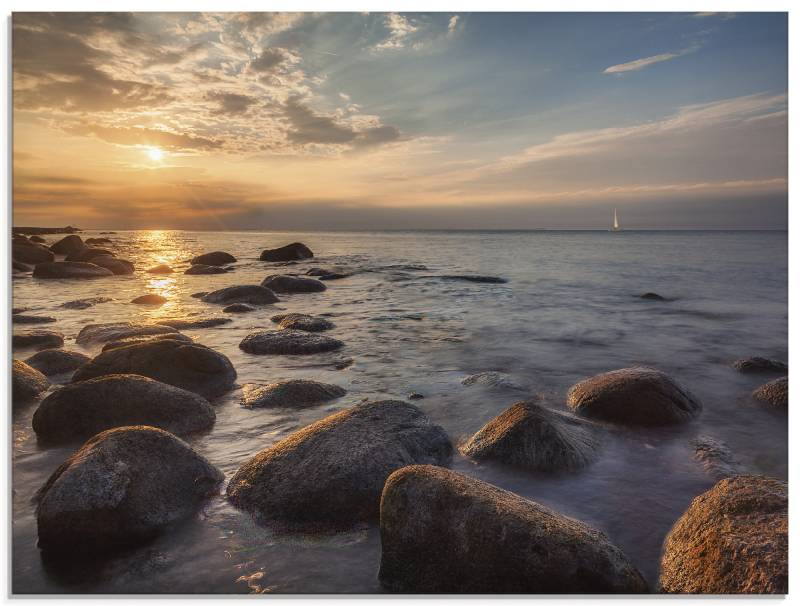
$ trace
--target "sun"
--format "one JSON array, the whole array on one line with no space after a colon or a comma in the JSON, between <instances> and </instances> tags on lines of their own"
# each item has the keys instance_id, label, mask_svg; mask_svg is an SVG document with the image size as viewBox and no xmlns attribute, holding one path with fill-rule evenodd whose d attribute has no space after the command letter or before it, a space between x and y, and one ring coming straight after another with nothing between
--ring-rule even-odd
<instances>
[{"instance_id":1,"label":"sun","mask_svg":"<svg viewBox=\"0 0 800 606\"><path fill-rule=\"evenodd\" d=\"M164 156L164 152L160 149L156 147L151 147L147 149L147 153L150 159L157 162L162 160Z\"/></svg>"}]
</instances>

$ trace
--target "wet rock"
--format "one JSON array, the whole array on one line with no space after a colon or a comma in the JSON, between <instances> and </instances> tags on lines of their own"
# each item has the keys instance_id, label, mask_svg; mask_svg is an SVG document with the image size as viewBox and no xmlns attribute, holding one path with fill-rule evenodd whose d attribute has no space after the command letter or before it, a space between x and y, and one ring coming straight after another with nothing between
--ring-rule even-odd
<instances>
[{"instance_id":1,"label":"wet rock","mask_svg":"<svg viewBox=\"0 0 800 606\"><path fill-rule=\"evenodd\" d=\"M781 361L756 356L751 358L739 359L733 363L733 367L740 372L745 373L788 373L788 366Z\"/></svg>"},{"instance_id":2,"label":"wet rock","mask_svg":"<svg viewBox=\"0 0 800 606\"><path fill-rule=\"evenodd\" d=\"M50 250L57 255L66 255L83 250L86 246L80 236L72 234L74 235L69 235L59 240L50 246Z\"/></svg>"},{"instance_id":3,"label":"wet rock","mask_svg":"<svg viewBox=\"0 0 800 606\"><path fill-rule=\"evenodd\" d=\"M309 278L285 275L272 275L267 277L261 282L261 286L268 288L274 292L279 293L303 293L320 292L326 290L326 286L318 280Z\"/></svg>"},{"instance_id":4,"label":"wet rock","mask_svg":"<svg viewBox=\"0 0 800 606\"><path fill-rule=\"evenodd\" d=\"M196 256L189 262L193 265L220 266L238 261L234 256L226 252L216 251Z\"/></svg>"},{"instance_id":5,"label":"wet rock","mask_svg":"<svg viewBox=\"0 0 800 606\"><path fill-rule=\"evenodd\" d=\"M12 314L12 323L17 324L39 324L52 323L56 322L56 319L51 317L45 316L39 316L19 314Z\"/></svg>"},{"instance_id":6,"label":"wet rock","mask_svg":"<svg viewBox=\"0 0 800 606\"><path fill-rule=\"evenodd\" d=\"M157 340L167 339L174 340L186 343L194 343L193 339L181 333L176 332L153 335L149 335L129 337L108 342L104 344L101 351L105 351L135 344Z\"/></svg>"},{"instance_id":7,"label":"wet rock","mask_svg":"<svg viewBox=\"0 0 800 606\"><path fill-rule=\"evenodd\" d=\"M181 440L169 433L152 427L138 426L113 429L94 436L56 470L39 492L36 514L40 549L68 553L113 551L149 540L179 521L191 516L208 496L215 495L224 475Z\"/></svg>"},{"instance_id":8,"label":"wet rock","mask_svg":"<svg viewBox=\"0 0 800 606\"><path fill-rule=\"evenodd\" d=\"M414 400L423 399L426 397L422 394L414 392L413 392L408 395L408 399Z\"/></svg>"},{"instance_id":9,"label":"wet rock","mask_svg":"<svg viewBox=\"0 0 800 606\"><path fill-rule=\"evenodd\" d=\"M218 274L227 273L226 269L221 267L208 265L199 264L195 264L188 268L184 273L188 275L201 275Z\"/></svg>"},{"instance_id":10,"label":"wet rock","mask_svg":"<svg viewBox=\"0 0 800 606\"><path fill-rule=\"evenodd\" d=\"M382 550L379 580L388 591L408 593L474 593L563 594L647 593L648 589L643 577L622 552L602 533L577 520L564 516L541 505L489 484L440 467L415 465L398 470L387 479L381 500L380 523Z\"/></svg>"},{"instance_id":11,"label":"wet rock","mask_svg":"<svg viewBox=\"0 0 800 606\"><path fill-rule=\"evenodd\" d=\"M599 374L574 385L568 392L568 405L580 415L596 419L634 425L662 425L686 422L699 414L702 408L701 403L689 392L664 373L653 369L641 367L634 367Z\"/></svg>"},{"instance_id":12,"label":"wet rock","mask_svg":"<svg viewBox=\"0 0 800 606\"><path fill-rule=\"evenodd\" d=\"M228 358L215 350L196 343L186 343L178 340L165 338L157 340L150 340L104 351L77 371L71 381L76 382L112 374L137 374L191 391L209 399L223 394L231 389L236 378L236 372Z\"/></svg>"},{"instance_id":13,"label":"wet rock","mask_svg":"<svg viewBox=\"0 0 800 606\"><path fill-rule=\"evenodd\" d=\"M737 458L725 443L712 437L703 435L696 438L693 442L695 452L694 459L701 463L705 471L711 476L717 480L738 475L744 473L744 468Z\"/></svg>"},{"instance_id":14,"label":"wet rock","mask_svg":"<svg viewBox=\"0 0 800 606\"><path fill-rule=\"evenodd\" d=\"M16 234L38 234L36 235L52 234L73 233L81 231L80 229L72 226L60 227L28 227L22 226L20 227L16 226L12 228L12 233Z\"/></svg>"},{"instance_id":15,"label":"wet rock","mask_svg":"<svg viewBox=\"0 0 800 606\"><path fill-rule=\"evenodd\" d=\"M276 303L279 300L273 291L258 285L240 285L238 286L232 286L211 292L203 296L201 300L205 302L218 304L245 303L256 305Z\"/></svg>"},{"instance_id":16,"label":"wet rock","mask_svg":"<svg viewBox=\"0 0 800 606\"><path fill-rule=\"evenodd\" d=\"M181 319L172 319L160 320L156 322L157 324L171 327L177 330L193 329L208 328L215 327L232 322L231 318L217 317L213 317L209 318Z\"/></svg>"},{"instance_id":17,"label":"wet rock","mask_svg":"<svg viewBox=\"0 0 800 606\"><path fill-rule=\"evenodd\" d=\"M788 377L781 377L765 384L753 391L752 396L758 402L769 406L776 409L788 410Z\"/></svg>"},{"instance_id":18,"label":"wet rock","mask_svg":"<svg viewBox=\"0 0 800 606\"><path fill-rule=\"evenodd\" d=\"M316 317L306 314L291 313L287 314L279 314L271 317L271 321L277 323L281 329L286 329L299 330L309 332L320 332L329 330L335 327L334 323L320 317Z\"/></svg>"},{"instance_id":19,"label":"wet rock","mask_svg":"<svg viewBox=\"0 0 800 606\"><path fill-rule=\"evenodd\" d=\"M305 272L305 275L318 277L335 273L331 270L323 268L318 267L314 267L309 269Z\"/></svg>"},{"instance_id":20,"label":"wet rock","mask_svg":"<svg viewBox=\"0 0 800 606\"><path fill-rule=\"evenodd\" d=\"M200 292L192 293L189 297L196 298L201 298L210 293L207 291L202 291Z\"/></svg>"},{"instance_id":21,"label":"wet rock","mask_svg":"<svg viewBox=\"0 0 800 606\"><path fill-rule=\"evenodd\" d=\"M45 375L50 376L74 371L91 359L89 357L79 352L60 349L45 349L26 359L25 362Z\"/></svg>"},{"instance_id":22,"label":"wet rock","mask_svg":"<svg viewBox=\"0 0 800 606\"><path fill-rule=\"evenodd\" d=\"M656 293L651 292L647 292L639 296L639 298L647 300L662 301L666 301L666 298Z\"/></svg>"},{"instance_id":23,"label":"wet rock","mask_svg":"<svg viewBox=\"0 0 800 606\"><path fill-rule=\"evenodd\" d=\"M96 238L87 238L85 242L86 245L107 245L112 244L112 240L108 238L104 237L98 237Z\"/></svg>"},{"instance_id":24,"label":"wet rock","mask_svg":"<svg viewBox=\"0 0 800 606\"><path fill-rule=\"evenodd\" d=\"M104 343L117 340L140 336L156 335L168 333L178 333L175 329L165 326L154 324L123 322L91 324L84 327L79 333L76 338L76 342L81 345L85 345L93 343Z\"/></svg>"},{"instance_id":25,"label":"wet rock","mask_svg":"<svg viewBox=\"0 0 800 606\"><path fill-rule=\"evenodd\" d=\"M445 280L466 281L476 283L508 283L507 279L501 277L474 275L443 275L441 276L433 276Z\"/></svg>"},{"instance_id":26,"label":"wet rock","mask_svg":"<svg viewBox=\"0 0 800 606\"><path fill-rule=\"evenodd\" d=\"M37 235L32 235L34 236L30 236L29 240L33 242L44 244L47 242L46 239Z\"/></svg>"},{"instance_id":27,"label":"wet rock","mask_svg":"<svg viewBox=\"0 0 800 606\"><path fill-rule=\"evenodd\" d=\"M113 299L109 297L90 297L92 298L79 299L62 303L60 307L68 309L86 309L100 303L109 302L113 301Z\"/></svg>"},{"instance_id":28,"label":"wet rock","mask_svg":"<svg viewBox=\"0 0 800 606\"><path fill-rule=\"evenodd\" d=\"M49 388L50 384L49 380L40 371L17 359L13 359L12 364L12 397L13 403L30 401Z\"/></svg>"},{"instance_id":29,"label":"wet rock","mask_svg":"<svg viewBox=\"0 0 800 606\"><path fill-rule=\"evenodd\" d=\"M243 405L252 408L302 408L312 406L344 396L348 392L340 386L301 379L292 379L279 381L265 385L245 385L243 389L244 398Z\"/></svg>"},{"instance_id":30,"label":"wet rock","mask_svg":"<svg viewBox=\"0 0 800 606\"><path fill-rule=\"evenodd\" d=\"M569 414L551 410L532 401L523 401L515 404L487 423L460 448L464 455L480 460L492 460L529 470L549 472L578 470L592 463L598 456L600 442L591 424Z\"/></svg>"},{"instance_id":31,"label":"wet rock","mask_svg":"<svg viewBox=\"0 0 800 606\"><path fill-rule=\"evenodd\" d=\"M521 390L525 388L516 382L507 374L495 371L487 371L470 375L461 380L461 384L466 386L479 385L488 387Z\"/></svg>"},{"instance_id":32,"label":"wet rock","mask_svg":"<svg viewBox=\"0 0 800 606\"><path fill-rule=\"evenodd\" d=\"M721 480L710 490L694 499L688 509L675 524L665 540L661 564L660 586L665 593L698 594L785 594L788 590L788 504L787 483L763 476L738 476Z\"/></svg>"},{"instance_id":33,"label":"wet rock","mask_svg":"<svg viewBox=\"0 0 800 606\"><path fill-rule=\"evenodd\" d=\"M149 293L135 298L130 302L135 304L158 305L162 305L168 301L168 299L160 295L152 293Z\"/></svg>"},{"instance_id":34,"label":"wet rock","mask_svg":"<svg viewBox=\"0 0 800 606\"><path fill-rule=\"evenodd\" d=\"M308 355L336 350L344 346L343 342L333 338L301 331L287 329L276 331L260 331L249 334L239 344L240 349L248 353L262 355Z\"/></svg>"},{"instance_id":35,"label":"wet rock","mask_svg":"<svg viewBox=\"0 0 800 606\"><path fill-rule=\"evenodd\" d=\"M129 275L134 273L134 265L131 261L103 255L94 257L91 261L94 264L108 269L116 275Z\"/></svg>"},{"instance_id":36,"label":"wet rock","mask_svg":"<svg viewBox=\"0 0 800 606\"><path fill-rule=\"evenodd\" d=\"M45 263L54 261L55 257L54 253L48 248L40 244L29 242L15 242L12 245L12 259L22 263L34 265L41 263Z\"/></svg>"},{"instance_id":37,"label":"wet rock","mask_svg":"<svg viewBox=\"0 0 800 606\"><path fill-rule=\"evenodd\" d=\"M112 271L106 268L91 263L83 262L60 261L36 264L33 273L33 277L37 278L52 279L89 279L94 278L109 277L114 275Z\"/></svg>"},{"instance_id":38,"label":"wet rock","mask_svg":"<svg viewBox=\"0 0 800 606\"><path fill-rule=\"evenodd\" d=\"M148 425L179 435L186 435L210 428L214 423L216 416L214 409L204 398L192 392L141 376L130 374L105 376L67 385L50 394L41 402L32 419L32 426L40 442L52 445L85 440L104 430L131 425Z\"/></svg>"},{"instance_id":39,"label":"wet rock","mask_svg":"<svg viewBox=\"0 0 800 606\"><path fill-rule=\"evenodd\" d=\"M227 306L223 310L223 312L228 313L244 313L254 311L258 309L252 305L245 303L236 303Z\"/></svg>"},{"instance_id":40,"label":"wet rock","mask_svg":"<svg viewBox=\"0 0 800 606\"><path fill-rule=\"evenodd\" d=\"M319 277L318 279L322 281L326 281L337 280L349 277L353 274L334 273L330 273Z\"/></svg>"},{"instance_id":41,"label":"wet rock","mask_svg":"<svg viewBox=\"0 0 800 606\"><path fill-rule=\"evenodd\" d=\"M106 256L114 257L115 255L112 251L100 248L93 248L85 248L67 255L65 261L82 262L91 262L95 257Z\"/></svg>"},{"instance_id":42,"label":"wet rock","mask_svg":"<svg viewBox=\"0 0 800 606\"><path fill-rule=\"evenodd\" d=\"M52 348L62 347L64 342L64 335L60 332L44 330L29 330L14 333L12 339L12 348L34 348L38 350Z\"/></svg>"},{"instance_id":43,"label":"wet rock","mask_svg":"<svg viewBox=\"0 0 800 606\"><path fill-rule=\"evenodd\" d=\"M169 266L165 264L161 264L154 267L152 267L146 270L147 273L156 274L169 274L174 273L174 270Z\"/></svg>"},{"instance_id":44,"label":"wet rock","mask_svg":"<svg viewBox=\"0 0 800 606\"><path fill-rule=\"evenodd\" d=\"M29 308L21 307L13 307L12 310L12 314L14 315L21 314L27 311L28 311Z\"/></svg>"},{"instance_id":45,"label":"wet rock","mask_svg":"<svg viewBox=\"0 0 800 606\"><path fill-rule=\"evenodd\" d=\"M299 260L313 258L313 252L305 245L301 243L294 243L275 249L268 249L263 251L260 256L260 260L274 262Z\"/></svg>"},{"instance_id":46,"label":"wet rock","mask_svg":"<svg viewBox=\"0 0 800 606\"><path fill-rule=\"evenodd\" d=\"M361 404L329 416L298 431L254 456L239 469L228 485L227 494L234 505L254 513L263 521L291 527L305 527L309 530L350 527L359 522L377 517L383 484L391 472L406 465L417 463L446 464L452 456L452 447L444 429L432 423L416 406L400 401L381 401Z\"/></svg>"},{"instance_id":47,"label":"wet rock","mask_svg":"<svg viewBox=\"0 0 800 606\"><path fill-rule=\"evenodd\" d=\"M34 266L23 263L16 260L12 260L12 268L14 272L26 273L33 272Z\"/></svg>"}]
</instances>

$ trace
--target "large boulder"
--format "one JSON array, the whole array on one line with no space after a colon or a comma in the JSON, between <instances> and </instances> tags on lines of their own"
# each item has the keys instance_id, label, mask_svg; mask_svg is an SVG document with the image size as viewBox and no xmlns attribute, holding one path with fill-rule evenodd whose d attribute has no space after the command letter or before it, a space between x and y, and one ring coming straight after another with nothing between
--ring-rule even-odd
<instances>
[{"instance_id":1,"label":"large boulder","mask_svg":"<svg viewBox=\"0 0 800 606\"><path fill-rule=\"evenodd\" d=\"M85 326L79 333L76 338L76 342L81 345L86 345L94 343L105 343L111 341L115 341L132 337L155 335L169 333L178 333L175 329L170 327L154 324L149 324L125 322L116 322L112 323L90 324Z\"/></svg>"},{"instance_id":2,"label":"large boulder","mask_svg":"<svg viewBox=\"0 0 800 606\"><path fill-rule=\"evenodd\" d=\"M264 304L271 304L279 301L275 293L269 289L258 285L238 285L224 288L208 293L201 297L201 300L208 303L223 304L227 305L233 303L245 303L257 305Z\"/></svg>"},{"instance_id":3,"label":"large boulder","mask_svg":"<svg viewBox=\"0 0 800 606\"><path fill-rule=\"evenodd\" d=\"M305 314L297 313L289 313L275 315L271 317L271 321L277 323L281 329L299 330L309 332L320 332L329 330L335 327L334 323L326 319Z\"/></svg>"},{"instance_id":4,"label":"large boulder","mask_svg":"<svg viewBox=\"0 0 800 606\"><path fill-rule=\"evenodd\" d=\"M40 263L36 265L33 272L33 277L49 279L85 279L107 277L115 275L111 270L92 263L83 262L59 261L55 262Z\"/></svg>"},{"instance_id":5,"label":"large boulder","mask_svg":"<svg viewBox=\"0 0 800 606\"><path fill-rule=\"evenodd\" d=\"M381 491L386 478L396 469L413 463L446 464L452 456L452 447L444 430L431 422L423 412L411 404L399 401L382 401L361 404L326 417L292 434L283 440L257 454L239 469L228 485L227 494L236 506L255 513L263 521L278 525L316 529L346 528L362 521L377 518Z\"/></svg>"},{"instance_id":6,"label":"large boulder","mask_svg":"<svg viewBox=\"0 0 800 606\"><path fill-rule=\"evenodd\" d=\"M40 371L17 359L13 359L12 364L12 399L14 403L29 401L35 398L41 393L49 388L50 384L49 380Z\"/></svg>"},{"instance_id":7,"label":"large boulder","mask_svg":"<svg viewBox=\"0 0 800 606\"><path fill-rule=\"evenodd\" d=\"M109 256L102 255L92 258L91 263L110 270L114 275L129 275L134 273L134 264L130 261Z\"/></svg>"},{"instance_id":8,"label":"large boulder","mask_svg":"<svg viewBox=\"0 0 800 606\"><path fill-rule=\"evenodd\" d=\"M260 331L249 334L239 344L240 349L248 353L260 355L307 355L331 351L341 348L344 344L342 341L329 337L296 330L280 330L276 331Z\"/></svg>"},{"instance_id":9,"label":"large boulder","mask_svg":"<svg viewBox=\"0 0 800 606\"><path fill-rule=\"evenodd\" d=\"M268 288L274 292L279 293L304 293L319 292L323 291L327 288L325 284L316 279L285 275L272 275L267 277L261 282L261 286Z\"/></svg>"},{"instance_id":10,"label":"large boulder","mask_svg":"<svg viewBox=\"0 0 800 606\"><path fill-rule=\"evenodd\" d=\"M52 262L55 258L55 254L47 247L37 243L29 242L16 241L12 243L12 256L13 260L18 261L22 263L34 265L41 263Z\"/></svg>"},{"instance_id":11,"label":"large boulder","mask_svg":"<svg viewBox=\"0 0 800 606\"><path fill-rule=\"evenodd\" d=\"M216 251L197 256L191 259L190 264L195 265L220 266L236 262L237 260L234 256L226 252Z\"/></svg>"},{"instance_id":12,"label":"large boulder","mask_svg":"<svg viewBox=\"0 0 800 606\"><path fill-rule=\"evenodd\" d=\"M752 392L752 396L755 400L772 408L786 410L788 407L788 377L780 377L761 386Z\"/></svg>"},{"instance_id":13,"label":"large boulder","mask_svg":"<svg viewBox=\"0 0 800 606\"><path fill-rule=\"evenodd\" d=\"M132 336L108 342L104 344L101 351L105 351L135 344L157 340L168 339L188 343L194 342L193 339L181 333L176 332L174 333L168 333L153 335Z\"/></svg>"},{"instance_id":14,"label":"large boulder","mask_svg":"<svg viewBox=\"0 0 800 606\"><path fill-rule=\"evenodd\" d=\"M415 465L400 469L389 477L383 490L380 513L382 551L379 578L383 586L390 591L408 593L482 593L557 594L646 593L648 589L643 577L620 550L601 532L538 504L484 482L439 467Z\"/></svg>"},{"instance_id":15,"label":"large boulder","mask_svg":"<svg viewBox=\"0 0 800 606\"><path fill-rule=\"evenodd\" d=\"M115 253L107 249L88 247L69 254L65 259L66 261L83 262L88 262L93 260L94 258L102 256L109 256L114 257Z\"/></svg>"},{"instance_id":16,"label":"large boulder","mask_svg":"<svg viewBox=\"0 0 800 606\"><path fill-rule=\"evenodd\" d=\"M221 353L202 345L167 338L158 340L150 340L103 351L73 375L72 381L76 382L113 374L137 374L188 390L207 398L212 398L223 394L231 389L237 375L229 359Z\"/></svg>"},{"instance_id":17,"label":"large boulder","mask_svg":"<svg viewBox=\"0 0 800 606\"><path fill-rule=\"evenodd\" d=\"M254 385L248 384L243 387L243 405L252 408L302 408L312 406L338 398L347 394L346 390L340 386L301 379L292 379L274 382L266 385Z\"/></svg>"},{"instance_id":18,"label":"large boulder","mask_svg":"<svg viewBox=\"0 0 800 606\"><path fill-rule=\"evenodd\" d=\"M79 352L60 349L46 349L38 352L25 360L27 364L48 376L72 372L90 360L89 357Z\"/></svg>"},{"instance_id":19,"label":"large boulder","mask_svg":"<svg viewBox=\"0 0 800 606\"><path fill-rule=\"evenodd\" d=\"M641 367L634 367L599 374L574 385L568 392L568 405L579 414L591 418L625 424L638 425L662 425L680 423L687 421L698 415L702 408L701 403L689 392L664 373L653 369Z\"/></svg>"},{"instance_id":20,"label":"large boulder","mask_svg":"<svg viewBox=\"0 0 800 606\"><path fill-rule=\"evenodd\" d=\"M661 563L660 585L664 592L686 594L784 594L788 592L788 498L786 482L762 476L737 476L721 480L710 490L695 498L688 509L675 524L665 540Z\"/></svg>"},{"instance_id":21,"label":"large boulder","mask_svg":"<svg viewBox=\"0 0 800 606\"><path fill-rule=\"evenodd\" d=\"M65 237L51 245L49 250L58 255L66 255L83 250L86 246L80 236L72 234Z\"/></svg>"},{"instance_id":22,"label":"large boulder","mask_svg":"<svg viewBox=\"0 0 800 606\"><path fill-rule=\"evenodd\" d=\"M301 243L293 243L282 247L274 249L267 249L262 252L260 256L260 260L265 261L278 262L298 260L313 258L314 254L307 246Z\"/></svg>"},{"instance_id":23,"label":"large boulder","mask_svg":"<svg viewBox=\"0 0 800 606\"><path fill-rule=\"evenodd\" d=\"M515 404L487 423L461 447L462 453L475 459L496 461L530 470L550 472L579 470L597 459L600 444L595 428L588 422L569 414L552 410L531 401L522 401Z\"/></svg>"},{"instance_id":24,"label":"large boulder","mask_svg":"<svg viewBox=\"0 0 800 606\"><path fill-rule=\"evenodd\" d=\"M127 374L105 376L65 386L47 396L40 404L32 419L32 427L41 443L57 444L75 441L82 441L106 429L139 424L156 427L178 435L185 435L210 428L214 423L216 416L214 409L204 398L194 393L138 375Z\"/></svg>"},{"instance_id":25,"label":"large boulder","mask_svg":"<svg viewBox=\"0 0 800 606\"><path fill-rule=\"evenodd\" d=\"M216 494L224 475L181 440L169 433L152 427L138 426L112 429L94 436L58 468L39 491L36 514L40 549L72 555L82 552L99 552L117 550L149 540L176 523L191 516L208 497Z\"/></svg>"},{"instance_id":26,"label":"large boulder","mask_svg":"<svg viewBox=\"0 0 800 606\"><path fill-rule=\"evenodd\" d=\"M14 333L12 339L12 348L33 348L37 350L62 347L64 342L64 335L60 332L45 330L30 330Z\"/></svg>"},{"instance_id":27,"label":"large boulder","mask_svg":"<svg viewBox=\"0 0 800 606\"><path fill-rule=\"evenodd\" d=\"M189 267L184 273L188 275L201 275L218 274L227 273L226 269L222 267L202 264L194 264Z\"/></svg>"}]
</instances>

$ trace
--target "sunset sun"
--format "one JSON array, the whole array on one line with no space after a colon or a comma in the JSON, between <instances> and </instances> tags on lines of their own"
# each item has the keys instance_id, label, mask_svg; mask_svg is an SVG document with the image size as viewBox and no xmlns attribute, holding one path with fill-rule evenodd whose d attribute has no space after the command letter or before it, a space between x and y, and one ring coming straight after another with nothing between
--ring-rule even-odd
<instances>
[{"instance_id":1,"label":"sunset sun","mask_svg":"<svg viewBox=\"0 0 800 606\"><path fill-rule=\"evenodd\" d=\"M151 147L147 149L147 154L151 160L157 162L162 160L164 156L164 152L160 149L156 147Z\"/></svg>"}]
</instances>

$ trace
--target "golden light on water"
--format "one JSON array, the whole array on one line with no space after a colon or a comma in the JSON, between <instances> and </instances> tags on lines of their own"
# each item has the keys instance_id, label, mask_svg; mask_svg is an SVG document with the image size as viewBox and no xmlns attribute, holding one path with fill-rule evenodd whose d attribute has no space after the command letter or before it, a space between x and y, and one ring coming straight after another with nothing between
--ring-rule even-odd
<instances>
[{"instance_id":1,"label":"golden light on water","mask_svg":"<svg viewBox=\"0 0 800 606\"><path fill-rule=\"evenodd\" d=\"M180 237L174 232L167 230L151 230L138 233L136 246L140 251L148 253L147 267L164 264L174 268L176 273L163 275L151 274L145 284L146 292L163 296L168 300L165 304L154 308L146 307L141 310L151 321L159 318L176 317L182 316L183 309L180 300L180 279L183 270L176 268L179 264L184 263L191 256L191 252Z\"/></svg>"}]
</instances>

